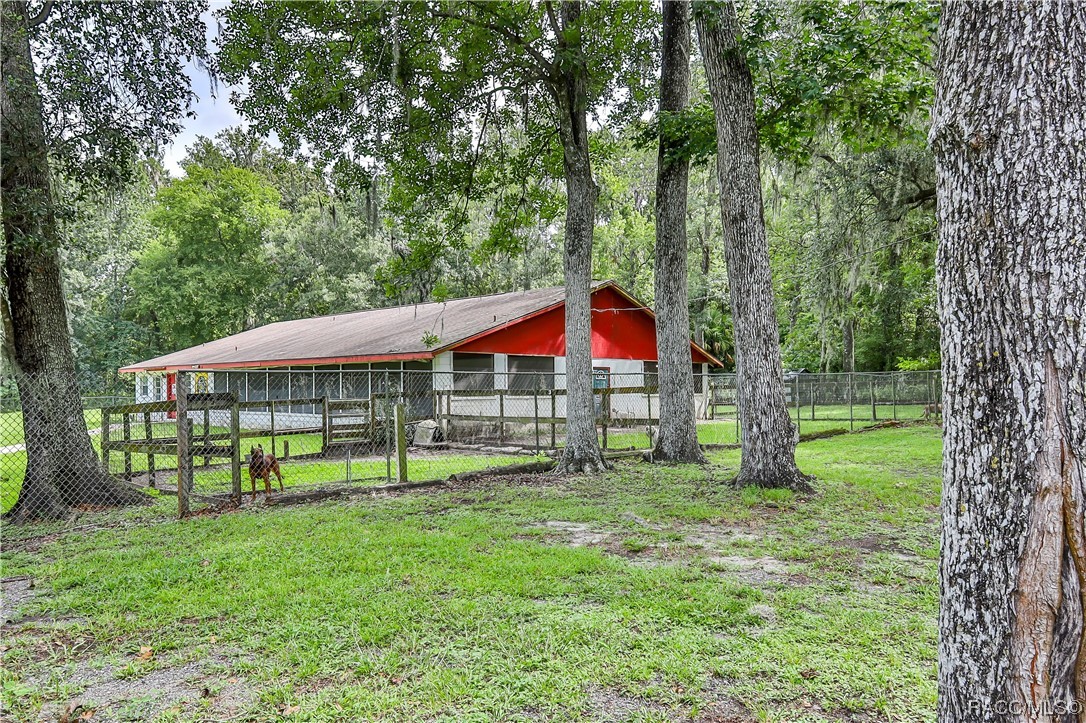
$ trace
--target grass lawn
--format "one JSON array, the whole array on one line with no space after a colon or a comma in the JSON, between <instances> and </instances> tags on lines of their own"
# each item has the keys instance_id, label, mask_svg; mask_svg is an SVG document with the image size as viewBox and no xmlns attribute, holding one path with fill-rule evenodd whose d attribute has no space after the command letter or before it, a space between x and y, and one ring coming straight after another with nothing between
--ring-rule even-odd
<instances>
[{"instance_id":1,"label":"grass lawn","mask_svg":"<svg viewBox=\"0 0 1086 723\"><path fill-rule=\"evenodd\" d=\"M113 526L27 540L25 530L5 530L3 576L31 579L4 584L22 606L4 630L2 686L6 714L14 720L55 719L77 697L101 719L180 721L531 720L934 721L940 440L935 427L911 427L806 442L797 449L802 467L818 477L818 494L802 499L781 491L735 490L724 483L738 465L738 451L712 453L712 467L656 467L630 461L599 477L566 479L535 475L289 508L251 509L179 522L149 519L169 512L169 499L154 507L103 516Z\"/></svg>"},{"instance_id":2,"label":"grass lawn","mask_svg":"<svg viewBox=\"0 0 1086 723\"><path fill-rule=\"evenodd\" d=\"M408 457L408 482L417 482L444 479L454 474L547 459L543 456L535 457L504 455L443 454ZM286 491L296 491L307 486L319 486L347 481L347 460L318 460L285 461L281 465ZM388 469L385 459L364 458L351 461L351 481L358 484L377 485L396 481L396 461L392 461L390 481L387 477ZM232 484L229 468L213 468L206 470L197 467L194 473L194 487L197 492L229 492ZM242 491L252 490L247 471L243 468ZM263 482L257 481L258 492L263 490ZM278 482L273 474L272 483L278 490Z\"/></svg>"}]
</instances>

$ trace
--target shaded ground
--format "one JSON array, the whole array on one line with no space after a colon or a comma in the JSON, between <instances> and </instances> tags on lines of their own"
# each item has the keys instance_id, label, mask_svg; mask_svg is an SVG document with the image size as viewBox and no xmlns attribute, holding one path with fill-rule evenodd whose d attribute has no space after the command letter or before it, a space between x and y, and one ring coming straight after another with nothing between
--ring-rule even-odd
<instances>
[{"instance_id":1,"label":"shaded ground","mask_svg":"<svg viewBox=\"0 0 1086 723\"><path fill-rule=\"evenodd\" d=\"M66 534L56 528L3 530L3 720L230 721L308 720L748 721L934 721L939 431L919 428L834 437L800 446L801 465L820 479L815 497L727 487L738 453L713 454L713 467L654 467L632 462L596 479L522 475L294 508L249 509L178 523L150 507Z\"/></svg>"}]
</instances>

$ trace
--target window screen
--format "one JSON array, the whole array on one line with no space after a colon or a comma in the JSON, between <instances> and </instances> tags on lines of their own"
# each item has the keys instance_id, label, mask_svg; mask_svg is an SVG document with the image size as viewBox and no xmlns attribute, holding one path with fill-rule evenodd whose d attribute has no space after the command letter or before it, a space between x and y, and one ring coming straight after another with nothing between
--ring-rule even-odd
<instances>
[{"instance_id":1,"label":"window screen","mask_svg":"<svg viewBox=\"0 0 1086 723\"><path fill-rule=\"evenodd\" d=\"M262 371L260 372L251 372L245 373L245 377L247 392L247 399L251 401L263 401L267 399L267 373Z\"/></svg>"},{"instance_id":2,"label":"window screen","mask_svg":"<svg viewBox=\"0 0 1086 723\"><path fill-rule=\"evenodd\" d=\"M349 399L364 399L369 397L369 365L365 364L353 364L349 365L343 365L343 377L342 381L344 398Z\"/></svg>"},{"instance_id":3,"label":"window screen","mask_svg":"<svg viewBox=\"0 0 1086 723\"><path fill-rule=\"evenodd\" d=\"M288 375L285 371L281 373L269 373L268 383L269 389L269 399L278 400L284 400L289 398L289 384Z\"/></svg>"},{"instance_id":4,"label":"window screen","mask_svg":"<svg viewBox=\"0 0 1086 723\"><path fill-rule=\"evenodd\" d=\"M453 352L454 390L484 390L488 391L494 389L494 356L489 354L478 354Z\"/></svg>"},{"instance_id":5,"label":"window screen","mask_svg":"<svg viewBox=\"0 0 1086 723\"><path fill-rule=\"evenodd\" d=\"M693 384L695 393L702 393L704 380L701 364L695 363L693 366Z\"/></svg>"},{"instance_id":6,"label":"window screen","mask_svg":"<svg viewBox=\"0 0 1086 723\"><path fill-rule=\"evenodd\" d=\"M399 394L401 390L402 362L381 362L372 364L371 386L375 394Z\"/></svg>"},{"instance_id":7,"label":"window screen","mask_svg":"<svg viewBox=\"0 0 1086 723\"><path fill-rule=\"evenodd\" d=\"M508 384L510 390L531 391L536 389L549 390L554 388L554 357L509 355L508 360Z\"/></svg>"},{"instance_id":8,"label":"window screen","mask_svg":"<svg viewBox=\"0 0 1086 723\"><path fill-rule=\"evenodd\" d=\"M340 399L340 373L339 369L320 368L315 370L315 397L326 397L330 399Z\"/></svg>"},{"instance_id":9,"label":"window screen","mask_svg":"<svg viewBox=\"0 0 1086 723\"><path fill-rule=\"evenodd\" d=\"M643 383L645 387L658 388L658 362L652 361L645 361L644 366Z\"/></svg>"}]
</instances>

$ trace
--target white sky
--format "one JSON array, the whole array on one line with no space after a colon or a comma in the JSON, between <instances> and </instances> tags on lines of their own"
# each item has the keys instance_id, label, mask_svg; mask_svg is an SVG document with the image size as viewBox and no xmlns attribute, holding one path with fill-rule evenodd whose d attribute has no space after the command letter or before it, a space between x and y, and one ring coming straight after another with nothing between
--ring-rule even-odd
<instances>
[{"instance_id":1,"label":"white sky","mask_svg":"<svg viewBox=\"0 0 1086 723\"><path fill-rule=\"evenodd\" d=\"M186 155L186 147L193 143L197 135L201 135L213 138L218 132L228 127L244 123L230 102L230 95L233 88L220 82L217 87L217 93L214 97L207 74L191 64L186 67L196 97L191 108L196 114L196 118L186 118L182 120L183 129L171 145L165 148L165 165L172 175L182 175L179 163ZM217 32L217 25L212 13L227 4L228 0L212 0L210 10L204 12L201 16L207 28L207 37L210 48L214 52Z\"/></svg>"}]
</instances>

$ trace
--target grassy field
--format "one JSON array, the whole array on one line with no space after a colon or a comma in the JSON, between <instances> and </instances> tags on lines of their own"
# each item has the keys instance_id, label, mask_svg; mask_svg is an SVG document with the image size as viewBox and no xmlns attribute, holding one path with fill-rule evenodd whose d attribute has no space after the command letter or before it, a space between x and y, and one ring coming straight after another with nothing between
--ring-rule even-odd
<instances>
[{"instance_id":1,"label":"grassy field","mask_svg":"<svg viewBox=\"0 0 1086 723\"><path fill-rule=\"evenodd\" d=\"M76 697L100 719L179 721L253 720L608 721L934 721L940 440L937 427L913 427L842 436L805 443L797 450L803 469L817 476L817 495L804 499L782 492L730 488L725 482L738 465L738 451L715 452L709 468L623 463L600 477L567 479L538 475L293 508L254 509L178 522L148 520L169 511L168 503L107 516L113 526L42 538L5 530L3 576L34 580L34 590L4 587L23 602L16 621L4 627L3 692L6 714L15 720L54 719Z\"/></svg>"}]
</instances>

